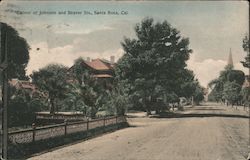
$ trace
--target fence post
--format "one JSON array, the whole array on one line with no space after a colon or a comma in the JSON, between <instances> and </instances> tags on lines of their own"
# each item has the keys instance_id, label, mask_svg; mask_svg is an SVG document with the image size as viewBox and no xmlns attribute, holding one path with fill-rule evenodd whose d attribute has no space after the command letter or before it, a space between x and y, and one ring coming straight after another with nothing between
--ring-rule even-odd
<instances>
[{"instance_id":1,"label":"fence post","mask_svg":"<svg viewBox=\"0 0 250 160\"><path fill-rule=\"evenodd\" d=\"M65 137L67 134L67 119L65 119L64 121L65 133Z\"/></svg>"},{"instance_id":2,"label":"fence post","mask_svg":"<svg viewBox=\"0 0 250 160\"><path fill-rule=\"evenodd\" d=\"M33 131L32 130L33 133L32 138L32 142L35 142L35 135L36 127L35 123L32 123L32 127Z\"/></svg>"}]
</instances>

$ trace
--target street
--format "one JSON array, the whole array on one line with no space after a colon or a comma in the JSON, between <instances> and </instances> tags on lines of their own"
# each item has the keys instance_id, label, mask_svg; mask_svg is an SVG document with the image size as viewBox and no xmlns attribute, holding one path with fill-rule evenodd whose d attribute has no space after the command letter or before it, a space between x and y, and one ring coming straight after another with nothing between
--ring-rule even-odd
<instances>
[{"instance_id":1,"label":"street","mask_svg":"<svg viewBox=\"0 0 250 160\"><path fill-rule=\"evenodd\" d=\"M249 113L241 108L237 110L228 105L228 107L217 104L208 103L201 106L189 107L185 107L184 111L176 111L176 114L150 118L145 116L144 113L129 114L128 120L130 127L110 133L85 141L80 142L69 146L62 147L52 151L29 158L31 160L58 160L64 160L68 159L75 160L185 160L245 160L249 152L248 144L249 138L249 118L247 117Z\"/></svg>"}]
</instances>

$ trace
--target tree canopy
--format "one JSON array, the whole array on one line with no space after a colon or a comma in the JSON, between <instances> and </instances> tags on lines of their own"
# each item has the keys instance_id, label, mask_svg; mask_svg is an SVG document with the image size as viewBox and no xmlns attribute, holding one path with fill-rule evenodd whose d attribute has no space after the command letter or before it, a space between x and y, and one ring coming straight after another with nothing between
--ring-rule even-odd
<instances>
[{"instance_id":1,"label":"tree canopy","mask_svg":"<svg viewBox=\"0 0 250 160\"><path fill-rule=\"evenodd\" d=\"M243 42L242 46L245 52L247 52L247 54L245 58L245 61L242 61L243 66L247 68L250 68L250 60L249 45L249 37L247 36L245 36L243 40Z\"/></svg>"},{"instance_id":2,"label":"tree canopy","mask_svg":"<svg viewBox=\"0 0 250 160\"><path fill-rule=\"evenodd\" d=\"M169 98L174 95L185 95L180 90L185 80L185 76L183 75L189 74L189 80L193 82L193 75L186 68L186 62L189 58L189 54L193 51L188 47L189 43L188 38L181 37L180 32L166 21L154 23L153 18L146 18L140 23L135 26L136 39L124 38L122 44L124 51L124 55L118 62L116 68L116 73L117 79L128 87L130 95L135 95L132 97L137 97L137 100L140 101L146 110L150 110L150 103L156 98Z\"/></svg>"},{"instance_id":3,"label":"tree canopy","mask_svg":"<svg viewBox=\"0 0 250 160\"><path fill-rule=\"evenodd\" d=\"M249 84L250 82L250 59L249 44L249 37L247 36L245 36L243 40L243 44L242 46L244 50L247 54L245 58L245 61L242 61L243 66L249 69L248 80ZM243 88L241 93L243 98L243 102L250 107L250 86L246 86L248 87Z\"/></svg>"},{"instance_id":4,"label":"tree canopy","mask_svg":"<svg viewBox=\"0 0 250 160\"><path fill-rule=\"evenodd\" d=\"M233 105L240 100L240 97L241 85L240 85L234 81L232 82L229 81L224 84L223 93L223 98L227 100L231 105Z\"/></svg>"},{"instance_id":5,"label":"tree canopy","mask_svg":"<svg viewBox=\"0 0 250 160\"><path fill-rule=\"evenodd\" d=\"M39 90L47 94L49 102L50 102L50 111L52 114L57 110L59 110L55 107L57 106L56 103L58 99L61 99L66 96L65 95L67 90L67 67L57 64L51 64L43 68L38 71L33 72L31 76L32 78L33 83L39 88Z\"/></svg>"},{"instance_id":6,"label":"tree canopy","mask_svg":"<svg viewBox=\"0 0 250 160\"><path fill-rule=\"evenodd\" d=\"M29 50L30 48L28 44L24 38L20 37L19 33L12 27L10 26L5 23L0 22L1 28L1 40L2 38L1 45L1 55L2 53L1 58L3 61L5 54L4 56L5 50L7 51L8 67L8 79L16 78L26 80L29 78L26 75L26 68L30 57L29 56ZM5 44L6 39L7 40L7 44Z\"/></svg>"},{"instance_id":7,"label":"tree canopy","mask_svg":"<svg viewBox=\"0 0 250 160\"><path fill-rule=\"evenodd\" d=\"M212 90L210 94L209 93L210 100L221 101L227 100L232 104L239 100L240 97L238 96L240 93L241 87L245 80L245 75L243 71L233 69L233 66L229 66L227 65L224 70L220 72L220 74L218 78L213 80L209 83L210 88L212 88Z\"/></svg>"}]
</instances>

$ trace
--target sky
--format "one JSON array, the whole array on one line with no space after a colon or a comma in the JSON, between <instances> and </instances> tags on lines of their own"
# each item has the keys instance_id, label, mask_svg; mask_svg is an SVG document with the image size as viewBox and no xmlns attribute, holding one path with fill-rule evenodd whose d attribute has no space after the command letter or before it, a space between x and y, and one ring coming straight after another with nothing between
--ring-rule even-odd
<instances>
[{"instance_id":1,"label":"sky","mask_svg":"<svg viewBox=\"0 0 250 160\"><path fill-rule=\"evenodd\" d=\"M230 47L232 52L235 69L239 69L247 73L247 71L240 63L246 54L242 48L242 40L245 35L249 33L248 12L248 2L244 1L164 1L151 2L149 1L138 1L134 2L128 1L123 2L119 1L101 2L62 1L58 2L40 1L4 1L0 6L0 18L5 22L16 28L20 35L26 39L31 48L30 53L30 60L27 67L27 74L31 74L33 71L43 67L51 63L59 63L70 67L78 57L103 58L109 59L113 54L117 59L123 55L123 50L120 43L123 41L124 37L135 38L134 28L136 24L146 17L151 17L157 22L167 21L181 32L181 36L190 38L190 47L193 51L190 58L187 62L188 68L193 70L200 83L206 88L208 82L217 77L227 63ZM116 12L119 14L108 14L108 12ZM74 12L79 14L72 14Z\"/></svg>"}]
</instances>

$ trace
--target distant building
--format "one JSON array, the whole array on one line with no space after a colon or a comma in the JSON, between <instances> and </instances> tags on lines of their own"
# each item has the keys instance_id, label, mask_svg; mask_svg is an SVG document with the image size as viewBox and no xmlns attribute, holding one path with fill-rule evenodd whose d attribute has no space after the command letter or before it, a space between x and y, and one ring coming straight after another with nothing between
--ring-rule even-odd
<instances>
[{"instance_id":1,"label":"distant building","mask_svg":"<svg viewBox=\"0 0 250 160\"><path fill-rule=\"evenodd\" d=\"M112 87L112 83L114 75L115 59L114 55L113 57L112 55L110 58L110 62L109 60L97 58L98 59L93 59L91 60L88 56L87 60L82 61L81 66L85 68L89 71L90 75L97 79L99 83L101 83L106 87L104 88L111 89ZM69 82L70 80L72 82L76 80L71 76L69 76ZM70 73L73 68L74 68L74 64L69 70L69 75L72 73Z\"/></svg>"},{"instance_id":2,"label":"distant building","mask_svg":"<svg viewBox=\"0 0 250 160\"><path fill-rule=\"evenodd\" d=\"M94 77L99 78L112 78L114 75L114 67L115 63L114 62L103 59L101 59L97 58L99 59L94 59L90 62L85 62L89 67L90 70Z\"/></svg>"},{"instance_id":3,"label":"distant building","mask_svg":"<svg viewBox=\"0 0 250 160\"><path fill-rule=\"evenodd\" d=\"M81 63L82 67L84 67L89 70L92 76L99 79L108 79L113 77L114 75L115 57L113 56L111 56L111 60L110 61L103 59L99 59L99 58L91 60L90 59L89 57L84 61ZM71 68L70 66L69 72L73 69L74 65Z\"/></svg>"},{"instance_id":4,"label":"distant building","mask_svg":"<svg viewBox=\"0 0 250 160\"><path fill-rule=\"evenodd\" d=\"M10 86L15 87L17 89L23 89L29 91L31 93L33 93L37 91L37 87L32 83L30 81L26 81L17 79L13 79L9 81Z\"/></svg>"},{"instance_id":5,"label":"distant building","mask_svg":"<svg viewBox=\"0 0 250 160\"><path fill-rule=\"evenodd\" d=\"M32 97L45 97L49 96L45 93L40 91L39 90L32 82L23 80L15 79L13 79L9 81L9 85L12 87L13 87L18 90L21 90L28 91L29 95Z\"/></svg>"}]
</instances>

